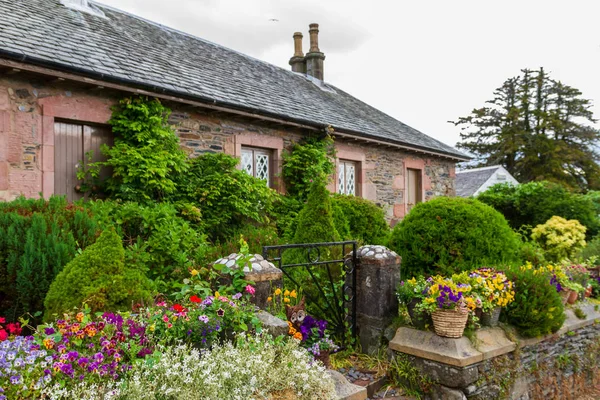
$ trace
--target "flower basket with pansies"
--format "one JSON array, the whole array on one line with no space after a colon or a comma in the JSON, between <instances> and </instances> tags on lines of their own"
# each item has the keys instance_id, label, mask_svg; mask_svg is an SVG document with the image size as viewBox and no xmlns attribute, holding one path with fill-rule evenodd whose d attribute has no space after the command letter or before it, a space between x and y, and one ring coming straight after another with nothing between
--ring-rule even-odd
<instances>
[{"instance_id":1,"label":"flower basket with pansies","mask_svg":"<svg viewBox=\"0 0 600 400\"><path fill-rule=\"evenodd\" d=\"M470 284L464 283L456 283L450 278L444 278L439 276L433 278L433 284L428 290L428 294L424 299L416 308L431 313L434 329L437 335L441 336L454 338L461 337L464 331L469 315L469 310L474 310L477 305L477 301L470 293L472 289Z\"/></svg>"}]
</instances>

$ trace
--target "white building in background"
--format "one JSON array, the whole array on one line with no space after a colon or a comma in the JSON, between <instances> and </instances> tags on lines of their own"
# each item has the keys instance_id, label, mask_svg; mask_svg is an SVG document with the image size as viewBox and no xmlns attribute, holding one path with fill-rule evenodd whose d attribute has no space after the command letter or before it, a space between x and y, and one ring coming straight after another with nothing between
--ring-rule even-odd
<instances>
[{"instance_id":1,"label":"white building in background","mask_svg":"<svg viewBox=\"0 0 600 400\"><path fill-rule=\"evenodd\" d=\"M456 194L460 197L467 197L476 196L482 192L486 191L490 187L496 184L503 183L509 183L517 186L519 183L504 167L500 165L486 167L469 169L456 172Z\"/></svg>"}]
</instances>

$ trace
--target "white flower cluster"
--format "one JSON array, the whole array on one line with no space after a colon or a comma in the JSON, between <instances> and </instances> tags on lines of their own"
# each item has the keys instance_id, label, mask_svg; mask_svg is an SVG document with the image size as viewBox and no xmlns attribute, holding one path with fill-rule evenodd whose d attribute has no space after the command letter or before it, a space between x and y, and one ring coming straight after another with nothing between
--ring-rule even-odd
<instances>
[{"instance_id":1,"label":"white flower cluster","mask_svg":"<svg viewBox=\"0 0 600 400\"><path fill-rule=\"evenodd\" d=\"M280 343L275 343L270 339L258 337L248 337L238 341L237 346L230 343L215 347L210 351L201 353L186 346L169 347L162 349L163 354L158 363L142 365L135 368L126 388L121 391L121 398L131 400L155 400L157 394L176 399L196 399L200 398L208 400L227 399L262 399L284 397L293 393L296 399L328 400L336 396L333 382L323 367L314 362L306 350L298 347L297 341L288 339Z\"/></svg>"}]
</instances>

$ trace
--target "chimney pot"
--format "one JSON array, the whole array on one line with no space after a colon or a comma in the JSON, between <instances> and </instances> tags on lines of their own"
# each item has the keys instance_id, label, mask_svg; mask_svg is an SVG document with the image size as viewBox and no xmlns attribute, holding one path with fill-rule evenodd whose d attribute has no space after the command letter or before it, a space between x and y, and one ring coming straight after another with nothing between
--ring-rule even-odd
<instances>
[{"instance_id":1,"label":"chimney pot","mask_svg":"<svg viewBox=\"0 0 600 400\"><path fill-rule=\"evenodd\" d=\"M304 55L303 51L302 50L302 42L303 36L301 32L295 32L293 36L294 40L294 47L295 51L294 53L294 57L303 57Z\"/></svg>"},{"instance_id":2,"label":"chimney pot","mask_svg":"<svg viewBox=\"0 0 600 400\"><path fill-rule=\"evenodd\" d=\"M318 45L318 38L319 28L318 30L319 25L317 23L313 23L309 25L310 43L310 47L309 52L320 52Z\"/></svg>"},{"instance_id":3,"label":"chimney pot","mask_svg":"<svg viewBox=\"0 0 600 400\"><path fill-rule=\"evenodd\" d=\"M306 73L306 64L304 55L302 49L302 40L303 36L301 32L295 32L293 36L294 42L294 55L290 58L289 63L291 66L293 72Z\"/></svg>"}]
</instances>

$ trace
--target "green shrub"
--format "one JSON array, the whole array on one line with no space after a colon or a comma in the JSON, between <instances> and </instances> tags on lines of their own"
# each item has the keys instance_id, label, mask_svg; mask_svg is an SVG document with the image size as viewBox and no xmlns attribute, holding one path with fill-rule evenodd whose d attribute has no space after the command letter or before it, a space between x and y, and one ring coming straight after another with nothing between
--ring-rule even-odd
<instances>
[{"instance_id":1,"label":"green shrub","mask_svg":"<svg viewBox=\"0 0 600 400\"><path fill-rule=\"evenodd\" d=\"M334 225L338 233L341 240L351 240L352 236L350 231L350 227L348 219L342 207L338 204L332 200L331 203L332 213Z\"/></svg>"},{"instance_id":2,"label":"green shrub","mask_svg":"<svg viewBox=\"0 0 600 400\"><path fill-rule=\"evenodd\" d=\"M518 236L511 230L503 216L492 208L474 199L439 197L424 203L420 203L412 209L405 219L394 228L389 244L390 248L398 253L402 258L403 275L407 277L422 275L450 274L475 268L483 265L495 265L499 263L518 261L520 242Z\"/></svg>"},{"instance_id":3,"label":"green shrub","mask_svg":"<svg viewBox=\"0 0 600 400\"><path fill-rule=\"evenodd\" d=\"M348 221L350 232L350 239L357 240L362 244L368 244L377 245L386 244L388 240L390 232L389 226L385 218L385 214L382 208L370 201L356 196L341 195L337 194L333 196L333 204L341 208Z\"/></svg>"},{"instance_id":4,"label":"green shrub","mask_svg":"<svg viewBox=\"0 0 600 400\"><path fill-rule=\"evenodd\" d=\"M525 184L515 185L501 184L493 186L479 195L477 199L493 207L504 215L513 229L517 230L524 226L530 229L547 221L554 216L559 216L569 220L574 219L586 226L588 239L594 236L598 233L600 226L597 208L591 197L567 191L563 186L547 182L530 182Z\"/></svg>"},{"instance_id":5,"label":"green shrub","mask_svg":"<svg viewBox=\"0 0 600 400\"><path fill-rule=\"evenodd\" d=\"M88 213L80 206L68 204L64 197L53 196L47 201L43 199L27 199L21 197L11 202L4 203L0 202L0 314L12 320L27 312L43 311L44 298L52 281L67 263L74 258L78 250L86 247L94 242L98 233L97 225Z\"/></svg>"},{"instance_id":6,"label":"green shrub","mask_svg":"<svg viewBox=\"0 0 600 400\"><path fill-rule=\"evenodd\" d=\"M195 204L201 210L203 230L213 242L226 240L245 225L249 223L260 224L269 224L273 211L273 204L279 196L275 191L267 187L264 181L251 176L243 171L237 168L239 162L238 158L223 154L212 154L208 153L189 161L189 170L177 178L179 190L176 198L182 202Z\"/></svg>"},{"instance_id":7,"label":"green shrub","mask_svg":"<svg viewBox=\"0 0 600 400\"><path fill-rule=\"evenodd\" d=\"M154 203L143 205L134 202L98 201L84 204L93 214L99 225L103 229L114 229L121 238L125 247L125 255L127 262L147 271L150 278L165 283L168 290L173 282L179 282L187 273L188 268L197 264L197 259L204 249L205 243L205 236L199 232L198 228L182 218L174 205L167 203Z\"/></svg>"},{"instance_id":8,"label":"green shrub","mask_svg":"<svg viewBox=\"0 0 600 400\"><path fill-rule=\"evenodd\" d=\"M566 318L563 305L560 296L554 286L550 284L551 277L545 272L531 268L523 267L510 267L505 269L506 276L515 284L515 300L503 310L503 319L517 328L521 335L528 337L535 337L552 333L559 330Z\"/></svg>"},{"instance_id":9,"label":"green shrub","mask_svg":"<svg viewBox=\"0 0 600 400\"><path fill-rule=\"evenodd\" d=\"M317 137L311 136L306 138L301 142L295 143L291 151L283 153L282 177L285 183L288 194L304 202L307 198L313 184L316 180L326 183L328 179L335 171L335 149L333 139L328 135L321 137Z\"/></svg>"},{"instance_id":10,"label":"green shrub","mask_svg":"<svg viewBox=\"0 0 600 400\"><path fill-rule=\"evenodd\" d=\"M600 236L597 236L590 241L589 241L583 249L578 252L577 258L585 261L595 257L596 261L600 261Z\"/></svg>"},{"instance_id":11,"label":"green shrub","mask_svg":"<svg viewBox=\"0 0 600 400\"><path fill-rule=\"evenodd\" d=\"M340 240L340 236L334 224L330 194L323 181L314 181L310 190L307 201L297 217L297 227L293 239L293 243L335 242Z\"/></svg>"},{"instance_id":12,"label":"green shrub","mask_svg":"<svg viewBox=\"0 0 600 400\"><path fill-rule=\"evenodd\" d=\"M151 283L140 268L124 264L124 251L121 240L113 230L105 230L95 243L86 249L63 268L51 285L45 299L45 319L49 320L53 314L59 314L81 306L84 302L94 311L111 311L131 309L133 304L148 301L151 297Z\"/></svg>"},{"instance_id":13,"label":"green shrub","mask_svg":"<svg viewBox=\"0 0 600 400\"><path fill-rule=\"evenodd\" d=\"M111 197L125 200L141 202L163 200L177 192L175 178L187 170L187 155L180 149L179 140L174 131L168 124L169 110L162 105L158 99L149 99L145 97L135 97L124 99L114 106L112 117L109 122L115 135L114 146L102 146L102 153L107 156L107 161L98 164L112 169L112 176L107 180L105 189Z\"/></svg>"},{"instance_id":14,"label":"green shrub","mask_svg":"<svg viewBox=\"0 0 600 400\"><path fill-rule=\"evenodd\" d=\"M304 204L299 200L294 197L288 196L279 196L274 203L274 216L275 222L279 235L283 240L285 242L291 242L296 231L297 217Z\"/></svg>"}]
</instances>

